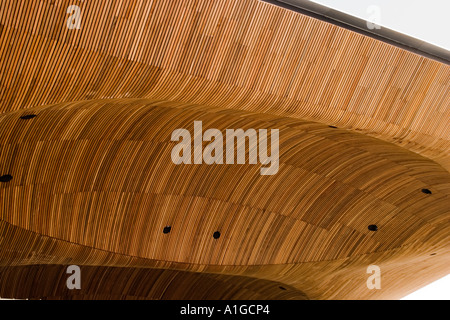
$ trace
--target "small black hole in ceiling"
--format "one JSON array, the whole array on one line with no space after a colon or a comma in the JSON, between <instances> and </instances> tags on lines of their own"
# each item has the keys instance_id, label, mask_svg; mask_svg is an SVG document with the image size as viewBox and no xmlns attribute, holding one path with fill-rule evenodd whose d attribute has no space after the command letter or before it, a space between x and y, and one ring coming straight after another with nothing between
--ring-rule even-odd
<instances>
[{"instance_id":1,"label":"small black hole in ceiling","mask_svg":"<svg viewBox=\"0 0 450 320\"><path fill-rule=\"evenodd\" d=\"M164 226L163 233L166 234L170 233L171 229L171 226L166 226L165 228Z\"/></svg>"},{"instance_id":2,"label":"small black hole in ceiling","mask_svg":"<svg viewBox=\"0 0 450 320\"><path fill-rule=\"evenodd\" d=\"M421 191L426 194L432 194L432 192L428 189L422 189Z\"/></svg>"},{"instance_id":3,"label":"small black hole in ceiling","mask_svg":"<svg viewBox=\"0 0 450 320\"><path fill-rule=\"evenodd\" d=\"M216 231L215 233L214 231L213 238L216 239L220 238L221 234L219 231Z\"/></svg>"},{"instance_id":4,"label":"small black hole in ceiling","mask_svg":"<svg viewBox=\"0 0 450 320\"><path fill-rule=\"evenodd\" d=\"M378 229L377 225L369 225L368 228L370 231L377 231Z\"/></svg>"},{"instance_id":5,"label":"small black hole in ceiling","mask_svg":"<svg viewBox=\"0 0 450 320\"><path fill-rule=\"evenodd\" d=\"M281 286L278 287L282 290L286 290L287 289Z\"/></svg>"},{"instance_id":6,"label":"small black hole in ceiling","mask_svg":"<svg viewBox=\"0 0 450 320\"><path fill-rule=\"evenodd\" d=\"M328 126L331 128L338 128L336 126L330 125Z\"/></svg>"},{"instance_id":7,"label":"small black hole in ceiling","mask_svg":"<svg viewBox=\"0 0 450 320\"><path fill-rule=\"evenodd\" d=\"M436 253L432 253L431 256L437 255L436 254Z\"/></svg>"},{"instance_id":8,"label":"small black hole in ceiling","mask_svg":"<svg viewBox=\"0 0 450 320\"><path fill-rule=\"evenodd\" d=\"M11 181L13 177L11 175L7 174L8 175L4 175L0 177L0 182L7 182Z\"/></svg>"},{"instance_id":9,"label":"small black hole in ceiling","mask_svg":"<svg viewBox=\"0 0 450 320\"><path fill-rule=\"evenodd\" d=\"M34 114L28 114L30 115L25 115L20 117L20 119L25 119L23 120L31 119L37 116Z\"/></svg>"}]
</instances>

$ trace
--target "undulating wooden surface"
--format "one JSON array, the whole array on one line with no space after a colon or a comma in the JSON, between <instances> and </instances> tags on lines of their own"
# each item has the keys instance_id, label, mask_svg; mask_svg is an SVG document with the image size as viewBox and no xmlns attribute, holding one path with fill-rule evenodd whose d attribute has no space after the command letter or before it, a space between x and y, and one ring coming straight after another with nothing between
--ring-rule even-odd
<instances>
[{"instance_id":1,"label":"undulating wooden surface","mask_svg":"<svg viewBox=\"0 0 450 320\"><path fill-rule=\"evenodd\" d=\"M60 102L102 98L148 97L287 115L300 118L308 118L360 131L397 144L436 160L448 169L450 165L449 150L449 97L450 67L338 27L256 0L212 1L139 1L135 0L59 1L1 0L0 5L1 112ZM81 29L69 30L66 25L67 9L72 3L81 7Z\"/></svg>"},{"instance_id":2,"label":"undulating wooden surface","mask_svg":"<svg viewBox=\"0 0 450 320\"><path fill-rule=\"evenodd\" d=\"M149 299L206 298L189 293L204 284L209 299L334 299L399 298L449 272L450 244L449 67L344 29L258 1L76 1L82 10L81 30L69 30L66 26L68 1L0 1L0 175L12 175L12 181L0 183L0 296L26 298L145 298ZM203 128L280 129L280 168L274 176L260 176L260 165L174 165L171 160L171 132L179 127L193 131L193 120L203 120ZM87 286L75 292L64 289L65 267L70 264L79 264L86 273ZM382 290L368 290L366 268L373 263L382 269ZM134 292L127 283L113 292L105 288L119 279L132 284L139 277L149 277ZM156 280L175 279L172 286L152 289ZM378 225L378 231L367 230L369 225ZM169 234L162 233L165 226L172 226ZM212 238L215 231L221 231L220 239ZM28 120L19 117L32 114L37 116ZM174 289L182 278L185 286ZM103 284L88 286L97 280Z\"/></svg>"},{"instance_id":3,"label":"undulating wooden surface","mask_svg":"<svg viewBox=\"0 0 450 320\"><path fill-rule=\"evenodd\" d=\"M245 276L283 282L311 295L299 282L309 277L317 288L326 289L331 281L348 282L346 277L336 280L336 266L350 272L349 260L365 257L357 263L360 269L378 261L375 255L380 254L388 261L399 259L398 251L405 251L401 257L404 265L423 257L421 280L447 272L447 263L430 274L425 271L441 259L448 262L448 232L450 193L450 174L432 160L374 138L313 122L234 110L138 99L84 101L12 112L0 117L1 171L9 173L14 179L1 185L0 193L3 207L0 218L4 223L2 265L67 264L164 268ZM171 133L177 128L193 129L193 119L203 121L203 128L280 128L280 166L277 175L260 176L260 165L174 165L170 158L172 146ZM370 297L381 293L368 290L362 279L360 289L342 293L328 292L314 293L313 298ZM388 281L387 271L383 269L384 297L400 295L409 282L397 287ZM327 261L320 277L307 269ZM376 233L367 229L372 223L380 227ZM24 120L19 117L33 113L35 118ZM170 234L163 234L164 226L171 226ZM428 259L432 253L439 253L439 259ZM215 231L221 231L220 239L212 238ZM429 189L433 194L424 194L421 189ZM363 279L368 275L358 270Z\"/></svg>"},{"instance_id":4,"label":"undulating wooden surface","mask_svg":"<svg viewBox=\"0 0 450 320\"><path fill-rule=\"evenodd\" d=\"M211 274L159 269L146 268L90 267L83 267L82 272L83 282L86 287L81 290L69 290L66 285L66 267L58 265L29 266L0 268L0 291L3 296L11 296L24 299L90 299L139 300L143 299L162 300L185 299L192 300L213 299L279 299L289 299L304 300L308 298L300 291L280 283L240 276L230 276L218 274ZM53 284L45 286L30 286L30 282Z\"/></svg>"}]
</instances>

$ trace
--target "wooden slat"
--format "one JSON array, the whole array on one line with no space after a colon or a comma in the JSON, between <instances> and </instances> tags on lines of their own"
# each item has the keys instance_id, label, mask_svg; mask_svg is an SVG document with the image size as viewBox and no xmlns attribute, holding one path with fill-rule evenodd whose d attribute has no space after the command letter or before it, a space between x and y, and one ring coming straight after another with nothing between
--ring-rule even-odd
<instances>
[{"instance_id":1,"label":"wooden slat","mask_svg":"<svg viewBox=\"0 0 450 320\"><path fill-rule=\"evenodd\" d=\"M189 297L190 288L204 282L211 298L311 298L315 299L398 298L449 272L450 175L449 104L450 67L339 27L259 1L146 1L104 0L79 2L82 13L81 30L70 30L66 27L68 0L49 1L0 0L0 175L11 174L12 181L0 183L0 270L8 274L0 279L0 296L24 297L31 294L28 280L36 272L50 275L32 297L71 298L53 279L65 264L89 266L89 281L95 281L95 272L105 273L104 284L135 273L191 279L180 290L130 292L78 291L77 298L166 298ZM274 176L260 176L260 165L174 165L171 160L171 132L177 128L193 129L193 120L201 120L205 128L280 129L280 171ZM365 267L379 263L383 273L383 290L367 290ZM236 288L235 295L228 295L219 284L223 280ZM372 223L380 227L376 233L367 229ZM173 226L169 235L161 232L166 225ZM36 118L21 120L26 114L37 114ZM291 289L279 292L279 282ZM212 236L217 229L222 233L218 240Z\"/></svg>"}]
</instances>

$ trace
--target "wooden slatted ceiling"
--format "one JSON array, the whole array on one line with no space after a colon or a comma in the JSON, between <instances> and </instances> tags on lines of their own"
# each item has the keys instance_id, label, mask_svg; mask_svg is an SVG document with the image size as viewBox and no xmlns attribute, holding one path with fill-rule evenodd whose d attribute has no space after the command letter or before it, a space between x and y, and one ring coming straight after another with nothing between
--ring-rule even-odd
<instances>
[{"instance_id":1,"label":"wooden slatted ceiling","mask_svg":"<svg viewBox=\"0 0 450 320\"><path fill-rule=\"evenodd\" d=\"M103 98L147 98L178 101L269 113L324 122L359 131L396 144L435 160L448 170L450 166L449 149L449 99L450 67L338 27L259 1L88 1L75 3L81 7L82 21L81 30L69 30L66 26L68 1L31 1L1 0L0 5L1 42L0 53L1 81L0 86L1 112L67 101Z\"/></svg>"},{"instance_id":2,"label":"wooden slatted ceiling","mask_svg":"<svg viewBox=\"0 0 450 320\"><path fill-rule=\"evenodd\" d=\"M69 290L66 286L65 279L60 276L66 272L66 266L50 265L52 266L32 266L0 268L0 293L4 296L13 296L24 299L74 299L112 299L116 300L125 298L129 300L154 299L192 300L215 299L253 299L257 300L268 299L288 299L305 300L306 296L300 291L281 283L240 276L233 276L144 268L90 267L83 267L83 278L85 283L89 283L90 290L88 294L75 290ZM30 286L30 281L37 283L53 283L53 286ZM18 281L18 286L7 286Z\"/></svg>"},{"instance_id":3,"label":"wooden slatted ceiling","mask_svg":"<svg viewBox=\"0 0 450 320\"><path fill-rule=\"evenodd\" d=\"M74 264L86 266L144 267L148 268L181 269L206 273L210 272L248 276L260 279L277 279L284 282L292 283L297 287L306 288L309 297L316 299L321 298L357 299L366 298L398 298L421 287L425 280L430 281L438 279L444 275L442 267L448 262L448 249L439 249L424 245L406 246L394 250L353 257L347 259L288 265L246 266L212 266L172 263L165 261L148 260L90 248L52 238L42 236L0 221L0 228L2 234L15 241L4 241L0 247L2 261L12 257L26 265L31 265L41 264L40 270L46 274L56 270L51 265L49 272L43 263ZM21 272L26 272L31 269L26 267L22 269L14 267L1 267L2 274L16 277L14 282L7 282L9 277L4 276L1 285L2 297L25 297L33 290L49 287L57 290L61 283L52 279L59 274L53 274L52 278L39 280L35 278L33 282L20 279ZM376 261L383 270L383 285L391 291L369 290L363 285L367 279L366 269L368 261ZM77 294L90 295L99 293L86 288ZM212 289L210 299L220 299ZM17 243L25 244L18 251ZM132 280L124 276L121 281ZM124 291L123 295L128 296L130 292ZM240 298L248 298L244 293ZM419 273L421 277L412 277ZM65 297L65 291L60 296ZM222 292L220 287L217 292Z\"/></svg>"},{"instance_id":4,"label":"wooden slatted ceiling","mask_svg":"<svg viewBox=\"0 0 450 320\"><path fill-rule=\"evenodd\" d=\"M314 122L227 109L139 99L83 101L9 112L0 119L0 171L12 173L13 180L0 186L0 195L4 209L0 211L0 221L4 221L1 265L54 264L69 263L117 267L124 266L166 268L188 271L239 275L286 283L314 298L399 297L409 288L413 288L447 271L450 191L450 174L431 160L380 140ZM276 176L261 176L256 165L173 165L170 156L174 142L170 141L172 130L182 127L192 130L193 120L202 120L205 128L280 128L280 169ZM358 280L366 274L360 271L375 261L384 262L383 277L386 288L382 294L362 288L355 290L355 283L343 276L339 281L335 278L345 269ZM413 263L422 283L398 283L398 268ZM34 119L20 120L22 114L37 114ZM376 223L381 229L374 233L366 227ZM217 229L222 232L221 238L215 241L212 236ZM161 232L166 225L173 226L169 235ZM432 190L431 196L420 192L424 187ZM429 259L432 252L440 254L438 259ZM305 285L305 277L315 279ZM320 265L321 276L314 278ZM11 250L6 242L13 239Z\"/></svg>"},{"instance_id":5,"label":"wooden slatted ceiling","mask_svg":"<svg viewBox=\"0 0 450 320\"><path fill-rule=\"evenodd\" d=\"M323 22L256 1L87 1L78 3L82 11L82 30L66 29L68 1L0 1L0 174L10 173L14 180L0 184L0 269L10 275L28 274L30 264L74 264L98 266L97 272L111 272L105 267L119 267L118 275L128 274L124 267L178 270L179 274L194 272L191 284L219 273L239 288L250 276L261 289L278 281L292 286L292 298L305 298L298 290L313 298L397 298L448 273L450 175L449 148L449 66L413 54ZM259 176L259 166L174 166L170 160L170 134L174 128L191 126L196 119L213 128L281 128L280 172L272 177ZM366 289L366 266L377 262L383 269L383 291ZM0 294L23 296L31 289L17 280L1 286ZM234 297L258 297L258 290L238 293ZM100 297L102 292L84 291L79 297ZM19 116L34 112L38 117L24 121ZM167 223L174 227L168 236L161 232ZM380 231L372 232L366 228L371 223L379 225ZM219 287L210 297L221 298L224 293ZM268 289L265 297L280 297L276 291ZM220 228L222 235L215 241L211 235ZM51 267L39 266L39 272L51 272ZM423 187L432 190L431 196L420 192ZM324 123L350 130L332 129ZM132 292L120 292L121 296L132 296ZM59 290L56 296L69 297ZM182 293L168 290L175 296Z\"/></svg>"}]
</instances>

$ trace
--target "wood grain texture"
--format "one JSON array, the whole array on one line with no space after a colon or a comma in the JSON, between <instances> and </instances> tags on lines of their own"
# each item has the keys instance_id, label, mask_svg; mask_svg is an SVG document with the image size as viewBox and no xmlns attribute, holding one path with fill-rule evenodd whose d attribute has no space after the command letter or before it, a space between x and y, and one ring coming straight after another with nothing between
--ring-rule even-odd
<instances>
[{"instance_id":1,"label":"wood grain texture","mask_svg":"<svg viewBox=\"0 0 450 320\"><path fill-rule=\"evenodd\" d=\"M69 290L66 285L66 267L60 265L34 266L0 268L0 291L4 295L23 299L74 300L103 300L107 299L118 300L181 300L201 300L213 298L227 300L245 299L260 300L264 299L281 300L304 300L308 298L300 291L281 283L240 276L230 276L218 274L212 274L148 268L137 268L99 267L85 266L82 270L82 276L87 287L82 290ZM30 286L30 282L51 284L53 285ZM19 282L13 286L9 285Z\"/></svg>"},{"instance_id":2,"label":"wood grain texture","mask_svg":"<svg viewBox=\"0 0 450 320\"><path fill-rule=\"evenodd\" d=\"M68 1L18 1L0 0L0 175L11 174L13 179L0 185L0 296L43 298L198 298L191 289L204 284L210 299L332 299L399 298L449 272L450 242L449 66L326 23L258 1L86 1L77 3L82 9L81 30L69 30L66 26ZM193 120L201 120L206 128L275 128L280 130L280 170L275 176L260 176L260 165L174 165L169 157L174 144L169 137L175 128L193 129ZM61 273L69 263L84 266L88 282L99 281L103 284L71 294L64 291ZM368 290L366 267L372 263L381 266L383 290ZM110 293L106 288L120 279L137 279L148 277L139 292L131 292L127 284ZM167 279L187 279L183 286L150 291L155 279ZM231 285L236 290L228 293L220 283ZM377 233L367 230L370 223L379 226ZM38 115L28 121L19 118L26 114ZM167 225L173 226L169 235L161 231ZM220 230L221 238L213 239L214 231ZM421 193L423 188L431 190L432 194Z\"/></svg>"}]
</instances>

